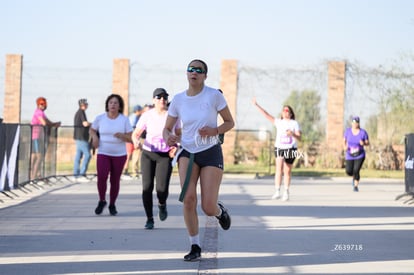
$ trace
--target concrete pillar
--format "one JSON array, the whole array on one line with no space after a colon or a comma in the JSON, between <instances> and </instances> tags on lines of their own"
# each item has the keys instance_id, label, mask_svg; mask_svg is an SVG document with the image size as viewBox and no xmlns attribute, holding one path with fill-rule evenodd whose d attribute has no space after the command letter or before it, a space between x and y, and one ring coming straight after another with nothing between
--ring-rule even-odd
<instances>
[{"instance_id":1,"label":"concrete pillar","mask_svg":"<svg viewBox=\"0 0 414 275\"><path fill-rule=\"evenodd\" d=\"M341 152L343 148L344 117L345 80L346 68L346 63L341 61L328 62L328 87L327 110L327 118L326 139L327 145L331 151L337 152Z\"/></svg>"},{"instance_id":2,"label":"concrete pillar","mask_svg":"<svg viewBox=\"0 0 414 275\"><path fill-rule=\"evenodd\" d=\"M22 65L23 56L19 54L6 54L5 80L5 93L4 98L3 121L5 123L21 123L21 103L22 81Z\"/></svg>"},{"instance_id":3,"label":"concrete pillar","mask_svg":"<svg viewBox=\"0 0 414 275\"><path fill-rule=\"evenodd\" d=\"M238 80L238 60L223 60L221 66L221 72L220 87L227 101L228 106L233 117L236 121L237 111L237 102ZM234 152L236 144L236 131L232 130L225 134L224 143L222 147L223 148L224 162L225 163L233 164L235 160L234 157Z\"/></svg>"},{"instance_id":4,"label":"concrete pillar","mask_svg":"<svg viewBox=\"0 0 414 275\"><path fill-rule=\"evenodd\" d=\"M125 104L124 111L124 115L128 116L129 112L129 84L130 64L129 59L114 59L113 64L113 79L112 92L115 94L119 94L123 99Z\"/></svg>"}]
</instances>

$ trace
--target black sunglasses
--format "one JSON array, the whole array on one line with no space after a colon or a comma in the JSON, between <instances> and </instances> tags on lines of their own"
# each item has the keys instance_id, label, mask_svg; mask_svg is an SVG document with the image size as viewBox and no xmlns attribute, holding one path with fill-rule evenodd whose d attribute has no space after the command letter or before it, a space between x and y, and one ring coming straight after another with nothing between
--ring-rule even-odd
<instances>
[{"instance_id":1,"label":"black sunglasses","mask_svg":"<svg viewBox=\"0 0 414 275\"><path fill-rule=\"evenodd\" d=\"M187 68L187 72L191 73L195 72L199 74L203 74L207 72L203 69L199 67L194 67L190 66Z\"/></svg>"},{"instance_id":2,"label":"black sunglasses","mask_svg":"<svg viewBox=\"0 0 414 275\"><path fill-rule=\"evenodd\" d=\"M159 100L159 99L163 98L164 100L168 100L168 95L158 95L154 97Z\"/></svg>"}]
</instances>

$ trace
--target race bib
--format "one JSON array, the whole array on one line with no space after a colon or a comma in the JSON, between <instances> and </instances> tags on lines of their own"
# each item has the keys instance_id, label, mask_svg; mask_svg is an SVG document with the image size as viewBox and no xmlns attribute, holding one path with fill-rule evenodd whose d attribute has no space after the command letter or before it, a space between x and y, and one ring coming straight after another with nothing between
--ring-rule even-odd
<instances>
[{"instance_id":1,"label":"race bib","mask_svg":"<svg viewBox=\"0 0 414 275\"><path fill-rule=\"evenodd\" d=\"M359 156L361 152L360 147L350 147L349 149L350 155L354 157Z\"/></svg>"},{"instance_id":2,"label":"race bib","mask_svg":"<svg viewBox=\"0 0 414 275\"><path fill-rule=\"evenodd\" d=\"M281 144L292 144L293 138L292 140L292 136L281 136L280 141Z\"/></svg>"},{"instance_id":3,"label":"race bib","mask_svg":"<svg viewBox=\"0 0 414 275\"><path fill-rule=\"evenodd\" d=\"M162 152L168 151L168 147L164 140L162 138L158 137L154 137L151 142L151 151L155 151Z\"/></svg>"}]
</instances>

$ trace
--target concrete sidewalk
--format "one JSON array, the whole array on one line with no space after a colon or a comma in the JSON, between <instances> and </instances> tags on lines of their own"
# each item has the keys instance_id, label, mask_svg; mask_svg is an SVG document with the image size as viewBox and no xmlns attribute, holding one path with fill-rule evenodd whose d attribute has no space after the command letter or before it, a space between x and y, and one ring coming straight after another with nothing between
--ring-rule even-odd
<instances>
[{"instance_id":1,"label":"concrete sidewalk","mask_svg":"<svg viewBox=\"0 0 414 275\"><path fill-rule=\"evenodd\" d=\"M232 217L232 226L229 231L224 231L218 226L215 218L206 218L199 209L203 253L201 262L183 262L183 256L189 251L189 243L182 215L182 207L178 199L180 189L177 176L172 178L168 204L169 218L163 222L155 219L155 230L144 230L146 220L141 200L141 185L139 181L123 180L117 205L119 216L110 216L106 208L101 217L93 214L97 203L97 192L95 182L83 183L58 182L37 192L35 197L28 195L18 203L13 203L2 198L0 213L0 274L197 274L414 274L414 207L394 199L405 190L403 180L362 179L359 193L353 192L349 178L293 178L290 202L269 199L274 191L273 178L255 179L251 176L245 177L226 176L222 184L220 200L224 202ZM158 209L154 206L154 214L158 215Z\"/></svg>"}]
</instances>

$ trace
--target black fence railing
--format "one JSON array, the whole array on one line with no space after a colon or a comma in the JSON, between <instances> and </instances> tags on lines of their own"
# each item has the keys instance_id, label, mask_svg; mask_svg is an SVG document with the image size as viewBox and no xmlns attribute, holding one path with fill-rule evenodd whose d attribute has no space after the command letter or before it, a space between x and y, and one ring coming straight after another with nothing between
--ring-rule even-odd
<instances>
[{"instance_id":1,"label":"black fence railing","mask_svg":"<svg viewBox=\"0 0 414 275\"><path fill-rule=\"evenodd\" d=\"M34 182L52 177L56 175L57 153L57 128L53 128L40 126L35 126L36 128L28 124L8 124L0 123L0 177L0 191L8 191L23 186L28 183ZM35 132L36 141L32 140Z\"/></svg>"},{"instance_id":2,"label":"black fence railing","mask_svg":"<svg viewBox=\"0 0 414 275\"><path fill-rule=\"evenodd\" d=\"M27 124L12 124L0 122L0 192L6 192L18 188L22 188L29 184L36 187L41 183L52 183L58 181L63 177L67 178L73 175L73 164L76 148L76 144L73 138L74 126L64 126L57 128L52 127L34 126ZM228 153L234 155L234 161L231 172L246 173L258 173L265 174L270 173L273 156L273 143L270 131L242 130L233 130L236 134L236 140L233 148ZM94 171L94 155L90 163L89 172ZM88 174L88 176L95 176L97 173ZM36 144L33 140L33 138L37 138Z\"/></svg>"}]
</instances>

